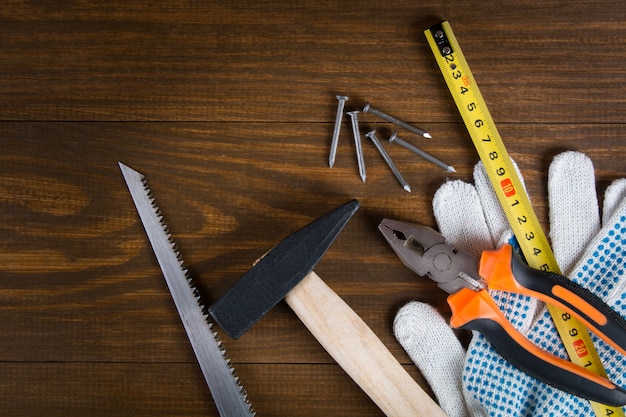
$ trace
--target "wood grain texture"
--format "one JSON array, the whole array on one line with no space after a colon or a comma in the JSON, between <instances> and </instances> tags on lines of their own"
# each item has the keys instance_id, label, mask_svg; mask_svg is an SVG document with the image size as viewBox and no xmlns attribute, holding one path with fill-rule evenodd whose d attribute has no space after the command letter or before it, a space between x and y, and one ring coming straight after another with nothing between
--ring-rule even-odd
<instances>
[{"instance_id":1,"label":"wood grain texture","mask_svg":"<svg viewBox=\"0 0 626 417\"><path fill-rule=\"evenodd\" d=\"M615 0L564 2L550 0L482 2L472 1L363 1L353 5L330 1L171 1L164 5L146 1L10 0L0 10L0 367L0 414L8 416L101 415L216 416L212 402L118 168L118 160L145 174L174 238L206 302L211 303L277 241L340 204L357 197L362 206L315 270L364 320L422 387L428 387L392 335L391 326L396 310L412 298L432 303L443 315L449 315L443 291L404 268L375 228L383 217L435 225L431 205L433 193L447 178L469 180L477 157L421 31L443 19L450 20L507 147L520 166L539 219L547 231L546 182L549 161L562 150L587 152L596 167L598 195L615 179L626 175L625 150L626 3ZM330 358L283 302L239 340L223 340L259 416L381 416L381 412ZM433 140L402 136L455 167L458 173L448 174L397 146L385 146L412 188L412 194L403 191L371 143L363 141L368 182L360 182L349 126L345 118L335 168L326 166L338 93L350 95L346 109L360 108L366 101L433 134ZM363 114L361 132L374 128L386 139L394 127Z\"/></svg>"}]
</instances>

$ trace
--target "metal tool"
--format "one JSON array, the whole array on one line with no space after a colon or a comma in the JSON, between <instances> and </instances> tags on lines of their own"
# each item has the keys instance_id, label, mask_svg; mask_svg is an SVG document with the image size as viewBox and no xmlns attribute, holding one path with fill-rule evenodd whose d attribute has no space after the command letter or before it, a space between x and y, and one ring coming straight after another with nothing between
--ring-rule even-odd
<instances>
[{"instance_id":1,"label":"metal tool","mask_svg":"<svg viewBox=\"0 0 626 417\"><path fill-rule=\"evenodd\" d=\"M395 143L417 154L428 161L440 167L449 172L457 172L454 168L426 152L411 144L398 137L396 132L393 132L390 137L389 140L390 143Z\"/></svg>"},{"instance_id":2,"label":"metal tool","mask_svg":"<svg viewBox=\"0 0 626 417\"><path fill-rule=\"evenodd\" d=\"M346 113L350 116L353 134L356 150L357 160L359 171L360 176L363 182L366 182L366 172L363 154L360 134L358 120L358 111L351 111Z\"/></svg>"},{"instance_id":3,"label":"metal tool","mask_svg":"<svg viewBox=\"0 0 626 417\"><path fill-rule=\"evenodd\" d=\"M411 192L411 188L402 175L391 158L382 145L376 135L376 130L370 130L365 136L369 138L373 143L387 164L398 181L402 186L405 191Z\"/></svg>"},{"instance_id":4,"label":"metal tool","mask_svg":"<svg viewBox=\"0 0 626 417\"><path fill-rule=\"evenodd\" d=\"M336 95L338 101L338 105L336 117L331 145L329 159L329 167L332 168L335 161L342 119L344 106L346 101L348 100L348 96Z\"/></svg>"},{"instance_id":5,"label":"metal tool","mask_svg":"<svg viewBox=\"0 0 626 417\"><path fill-rule=\"evenodd\" d=\"M356 383L362 388L387 416L418 417L441 417L446 416L438 406L410 376L379 339L358 315L331 289L312 270L359 206L358 201L354 200L341 206L284 239L269 252L250 270L209 308L210 315L230 335L236 338L240 336L273 306L284 298L288 304L327 351Z\"/></svg>"},{"instance_id":6,"label":"metal tool","mask_svg":"<svg viewBox=\"0 0 626 417\"><path fill-rule=\"evenodd\" d=\"M426 38L479 156L507 219L530 266L537 269L559 273L559 268L547 238L543 231L529 199L481 93L475 79L449 23L445 21L424 31ZM603 366L587 330L581 323L574 319L570 319L557 307L549 306L548 309L569 356L572 361L599 375L607 375ZM591 405L596 416L624 416L623 410L592 402ZM580 344L585 346L584 354L581 354Z\"/></svg>"},{"instance_id":7,"label":"metal tool","mask_svg":"<svg viewBox=\"0 0 626 417\"><path fill-rule=\"evenodd\" d=\"M411 125L396 118L378 109L372 107L368 101L364 106L363 111L365 113L370 113L375 115L382 119L397 125L403 128L426 138L433 138L430 134L419 128Z\"/></svg>"},{"instance_id":8,"label":"metal tool","mask_svg":"<svg viewBox=\"0 0 626 417\"><path fill-rule=\"evenodd\" d=\"M251 417L255 415L243 389L233 374L233 370L225 356L225 351L208 321L201 302L188 274L187 270L183 268L180 256L155 205L143 175L123 164L118 163L151 244L179 314L219 413L223 417Z\"/></svg>"},{"instance_id":9,"label":"metal tool","mask_svg":"<svg viewBox=\"0 0 626 417\"><path fill-rule=\"evenodd\" d=\"M577 396L613 406L626 405L626 391L612 383L606 378L591 372L583 367L555 356L537 347L516 330L499 309L486 289L518 293L537 298L551 305L559 306L566 314L577 318L613 347L626 355L626 320L609 307L598 297L563 276L530 268L514 254L511 246L507 244L494 251L484 251L479 262L468 253L445 243L445 239L441 234L426 226L385 219L379 224L379 229L403 263L418 275L429 277L450 294L448 301L452 311L451 325L456 328L475 330L483 334L501 355L519 369L548 384Z\"/></svg>"}]
</instances>

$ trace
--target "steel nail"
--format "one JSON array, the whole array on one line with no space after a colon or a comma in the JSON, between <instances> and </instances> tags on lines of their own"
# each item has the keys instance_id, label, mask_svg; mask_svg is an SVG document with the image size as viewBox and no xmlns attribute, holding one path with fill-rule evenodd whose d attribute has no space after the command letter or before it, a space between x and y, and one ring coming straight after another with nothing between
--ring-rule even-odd
<instances>
[{"instance_id":1,"label":"steel nail","mask_svg":"<svg viewBox=\"0 0 626 417\"><path fill-rule=\"evenodd\" d=\"M366 182L366 173L361 142L361 140L358 123L358 115L359 111L351 111L346 113L350 116L355 145L356 147L356 152L359 171L360 176L363 182Z\"/></svg>"},{"instance_id":2,"label":"steel nail","mask_svg":"<svg viewBox=\"0 0 626 417\"><path fill-rule=\"evenodd\" d=\"M334 164L337 150L342 118L345 102L348 100L349 96L335 95L338 101L338 105L335 123L331 145L330 152L329 161L329 165L331 169Z\"/></svg>"},{"instance_id":3,"label":"steel nail","mask_svg":"<svg viewBox=\"0 0 626 417\"><path fill-rule=\"evenodd\" d=\"M372 107L367 101L363 109L363 113L370 113L375 115L382 119L397 125L405 129L422 136L428 138L432 138L432 136L428 133L423 130L402 121L378 109Z\"/></svg>"},{"instance_id":4,"label":"steel nail","mask_svg":"<svg viewBox=\"0 0 626 417\"><path fill-rule=\"evenodd\" d=\"M365 135L366 137L370 138L389 167L405 191L411 192L411 188L399 171L389 155L383 147L380 142L376 136L376 131L372 130Z\"/></svg>"},{"instance_id":5,"label":"steel nail","mask_svg":"<svg viewBox=\"0 0 626 417\"><path fill-rule=\"evenodd\" d=\"M389 140L390 143L396 143L401 146L419 155L430 162L431 162L449 172L456 172L456 170L451 166L445 163L440 160L407 142L398 137L396 132L393 132Z\"/></svg>"}]
</instances>

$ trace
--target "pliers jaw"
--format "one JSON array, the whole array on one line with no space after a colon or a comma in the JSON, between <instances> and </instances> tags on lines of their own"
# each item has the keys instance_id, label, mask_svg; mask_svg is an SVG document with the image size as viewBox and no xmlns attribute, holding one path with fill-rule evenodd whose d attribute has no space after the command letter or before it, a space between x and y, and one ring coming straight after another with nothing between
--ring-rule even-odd
<instances>
[{"instance_id":1,"label":"pliers jaw","mask_svg":"<svg viewBox=\"0 0 626 417\"><path fill-rule=\"evenodd\" d=\"M407 267L420 276L426 276L436 282L440 288L451 294L456 293L464 287L476 291L486 288L486 283L478 274L478 261L468 253L457 249L453 246L445 243L445 238L439 233L427 226L407 223L389 219L383 219L379 226L380 231L401 260Z\"/></svg>"}]
</instances>

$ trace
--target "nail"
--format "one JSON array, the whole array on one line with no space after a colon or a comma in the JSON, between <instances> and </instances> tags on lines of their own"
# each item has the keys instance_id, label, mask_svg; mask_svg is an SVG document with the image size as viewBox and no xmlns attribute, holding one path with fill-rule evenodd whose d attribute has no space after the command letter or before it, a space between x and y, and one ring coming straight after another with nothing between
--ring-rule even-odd
<instances>
[{"instance_id":1,"label":"nail","mask_svg":"<svg viewBox=\"0 0 626 417\"><path fill-rule=\"evenodd\" d=\"M430 162L431 162L449 172L457 172L454 168L431 155L412 145L403 140L397 136L396 132L393 132L389 140L390 143L396 143L401 146L419 155Z\"/></svg>"},{"instance_id":2,"label":"nail","mask_svg":"<svg viewBox=\"0 0 626 417\"><path fill-rule=\"evenodd\" d=\"M358 116L359 111L351 111L346 113L350 116L355 145L356 147L357 160L359 169L359 173L361 178L363 182L366 182L366 173L361 143L361 140L358 123Z\"/></svg>"},{"instance_id":3,"label":"nail","mask_svg":"<svg viewBox=\"0 0 626 417\"><path fill-rule=\"evenodd\" d=\"M381 144L377 137L376 138L375 130L373 130L364 135L369 138L370 138L389 167L399 182L402 186L407 192L411 192L411 188L399 171L394 163L391 158Z\"/></svg>"},{"instance_id":4,"label":"nail","mask_svg":"<svg viewBox=\"0 0 626 417\"><path fill-rule=\"evenodd\" d=\"M337 150L343 112L345 103L348 99L348 96L336 95L338 101L338 105L335 123L331 145L329 160L329 165L331 169L334 164Z\"/></svg>"},{"instance_id":5,"label":"nail","mask_svg":"<svg viewBox=\"0 0 626 417\"><path fill-rule=\"evenodd\" d=\"M375 115L387 121L397 125L405 129L422 136L428 138L432 138L432 136L428 133L423 130L416 127L408 124L375 108L371 107L370 103L367 101L363 109L363 113L370 113Z\"/></svg>"}]
</instances>

